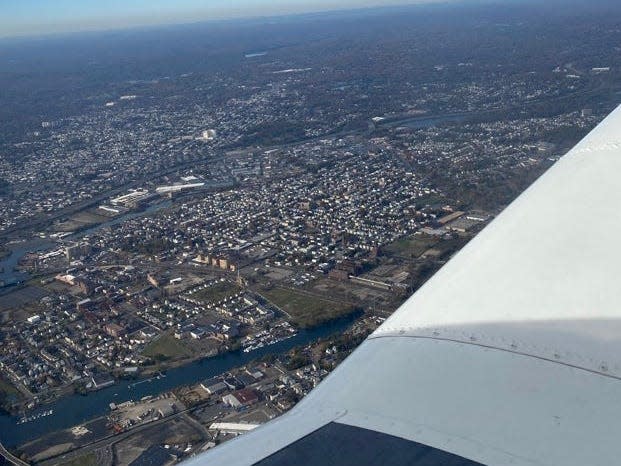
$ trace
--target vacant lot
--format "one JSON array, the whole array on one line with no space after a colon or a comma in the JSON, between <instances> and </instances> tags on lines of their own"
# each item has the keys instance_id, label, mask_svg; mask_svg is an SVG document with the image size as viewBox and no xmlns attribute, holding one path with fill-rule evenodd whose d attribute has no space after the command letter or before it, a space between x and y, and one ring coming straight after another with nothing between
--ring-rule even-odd
<instances>
[{"instance_id":1,"label":"vacant lot","mask_svg":"<svg viewBox=\"0 0 621 466\"><path fill-rule=\"evenodd\" d=\"M192 294L191 297L204 302L212 302L216 303L226 298L234 295L240 292L242 290L236 284L226 281L222 282L218 282Z\"/></svg>"},{"instance_id":2,"label":"vacant lot","mask_svg":"<svg viewBox=\"0 0 621 466\"><path fill-rule=\"evenodd\" d=\"M296 324L302 327L312 327L336 318L352 313L355 307L346 303L338 302L320 298L312 295L284 288L274 288L272 289L263 291L262 295L278 307L285 311L290 315Z\"/></svg>"},{"instance_id":3,"label":"vacant lot","mask_svg":"<svg viewBox=\"0 0 621 466\"><path fill-rule=\"evenodd\" d=\"M82 424L86 431L83 435L77 436L69 429L59 430L37 438L21 446L20 450L25 453L28 457L35 461L40 461L60 454L72 448L79 447L98 440L108 435L110 431L107 426L108 421L106 417L100 417ZM91 457L88 455L76 459L73 463L69 462L69 464L98 464L96 463L89 463Z\"/></svg>"},{"instance_id":4,"label":"vacant lot","mask_svg":"<svg viewBox=\"0 0 621 466\"><path fill-rule=\"evenodd\" d=\"M22 399L22 394L9 382L1 378L0 379L0 407L9 409L8 408L11 404L18 401Z\"/></svg>"},{"instance_id":5,"label":"vacant lot","mask_svg":"<svg viewBox=\"0 0 621 466\"><path fill-rule=\"evenodd\" d=\"M0 310L4 310L12 308L16 308L26 306L30 304L39 302L40 299L47 295L47 291L37 286L28 286L26 287L17 289L3 295L0 299Z\"/></svg>"},{"instance_id":6,"label":"vacant lot","mask_svg":"<svg viewBox=\"0 0 621 466\"><path fill-rule=\"evenodd\" d=\"M102 223L109 220L106 216L99 215L92 211L84 211L76 214L69 218L67 221L56 224L55 228L60 231L75 231L90 227L91 226Z\"/></svg>"},{"instance_id":7,"label":"vacant lot","mask_svg":"<svg viewBox=\"0 0 621 466\"><path fill-rule=\"evenodd\" d=\"M97 466L98 462L95 453L87 453L74 459L64 463L59 463L63 466Z\"/></svg>"},{"instance_id":8,"label":"vacant lot","mask_svg":"<svg viewBox=\"0 0 621 466\"><path fill-rule=\"evenodd\" d=\"M192 356L192 351L188 348L179 340L175 339L172 335L164 334L159 338L148 344L143 351L143 355L150 357L157 360L183 359Z\"/></svg>"},{"instance_id":9,"label":"vacant lot","mask_svg":"<svg viewBox=\"0 0 621 466\"><path fill-rule=\"evenodd\" d=\"M2 392L8 395L15 395L15 396L19 395L19 393L17 389L9 382L1 378L0 379L0 392Z\"/></svg>"},{"instance_id":10,"label":"vacant lot","mask_svg":"<svg viewBox=\"0 0 621 466\"><path fill-rule=\"evenodd\" d=\"M410 237L398 240L386 246L383 250L388 254L398 256L405 258L418 258L428 249L434 246L439 241L437 238L427 235L418 234Z\"/></svg>"},{"instance_id":11,"label":"vacant lot","mask_svg":"<svg viewBox=\"0 0 621 466\"><path fill-rule=\"evenodd\" d=\"M146 428L126 438L114 445L116 464L129 464L136 459L152 445L198 443L205 440L203 433L183 417L177 417L151 427ZM162 464L161 460L149 462L144 457L145 461L140 464Z\"/></svg>"}]
</instances>

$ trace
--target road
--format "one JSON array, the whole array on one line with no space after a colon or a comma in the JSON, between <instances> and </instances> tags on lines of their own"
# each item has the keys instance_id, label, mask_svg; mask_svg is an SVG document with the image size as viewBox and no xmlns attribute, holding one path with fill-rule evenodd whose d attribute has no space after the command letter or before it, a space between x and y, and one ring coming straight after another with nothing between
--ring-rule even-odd
<instances>
[{"instance_id":1,"label":"road","mask_svg":"<svg viewBox=\"0 0 621 466\"><path fill-rule=\"evenodd\" d=\"M128 430L118 434L112 434L88 444L80 446L70 451L59 454L46 459L38 463L39 466L51 466L57 463L60 458L64 463L105 447L110 447L128 437L151 427L163 424L173 419L180 417L190 421L191 425L204 434L208 431L201 424L191 418L188 413L203 406L207 406L208 402L204 402L178 412L169 416L150 422L136 426ZM29 465L22 462L20 466Z\"/></svg>"},{"instance_id":2,"label":"road","mask_svg":"<svg viewBox=\"0 0 621 466\"><path fill-rule=\"evenodd\" d=\"M53 456L37 464L43 466L45 465L50 466L57 463L59 459L64 462L68 462L82 456L95 451L101 448L111 446L121 441L130 436L148 428L158 425L185 414L185 410L167 417L155 421L140 425L121 433L114 435L110 435L91 443L76 448L68 452Z\"/></svg>"},{"instance_id":3,"label":"road","mask_svg":"<svg viewBox=\"0 0 621 466\"><path fill-rule=\"evenodd\" d=\"M14 465L19 466L29 466L29 463L26 462L16 457L12 454L0 443L0 456L4 457L8 462Z\"/></svg>"}]
</instances>

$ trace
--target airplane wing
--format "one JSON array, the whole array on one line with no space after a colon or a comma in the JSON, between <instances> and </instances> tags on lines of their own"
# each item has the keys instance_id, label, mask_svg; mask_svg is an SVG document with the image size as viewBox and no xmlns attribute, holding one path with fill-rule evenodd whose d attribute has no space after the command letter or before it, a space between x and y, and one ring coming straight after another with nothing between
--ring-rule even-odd
<instances>
[{"instance_id":1,"label":"airplane wing","mask_svg":"<svg viewBox=\"0 0 621 466\"><path fill-rule=\"evenodd\" d=\"M621 463L621 208L621 110L620 106L507 208L422 287L293 410L259 428L189 460L188 465L355 465L378 464L405 465L612 465Z\"/></svg>"}]
</instances>

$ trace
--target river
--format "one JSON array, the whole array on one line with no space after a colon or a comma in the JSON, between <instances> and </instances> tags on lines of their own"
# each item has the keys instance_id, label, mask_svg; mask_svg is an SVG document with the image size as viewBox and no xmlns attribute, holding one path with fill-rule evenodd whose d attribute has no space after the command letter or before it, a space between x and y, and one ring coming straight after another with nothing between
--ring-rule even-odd
<instances>
[{"instance_id":1,"label":"river","mask_svg":"<svg viewBox=\"0 0 621 466\"><path fill-rule=\"evenodd\" d=\"M89 419L107 414L110 402L119 403L132 399L136 400L148 395L156 395L180 386L195 384L204 379L215 376L248 363L267 354L277 354L285 352L296 346L304 345L323 337L342 332L351 325L358 316L352 315L309 330L300 330L296 336L248 353L238 351L196 361L180 367L168 370L165 377L137 384L136 381L121 381L115 385L87 395L73 395L64 397L52 403L41 406L28 415L32 415L52 409L54 414L27 423L17 424L18 417L7 415L0 415L0 442L7 447L14 447L54 431L71 427L82 423Z\"/></svg>"},{"instance_id":2,"label":"river","mask_svg":"<svg viewBox=\"0 0 621 466\"><path fill-rule=\"evenodd\" d=\"M469 114L463 113L465 114L453 114L433 116L421 116L398 118L392 120L388 120L384 122L379 122L377 126L386 126L394 128L401 127L406 127L412 129L421 129L441 125L447 123L460 123L465 121Z\"/></svg>"},{"instance_id":3,"label":"river","mask_svg":"<svg viewBox=\"0 0 621 466\"><path fill-rule=\"evenodd\" d=\"M5 286L16 285L29 278L28 274L17 270L18 265L23 256L29 252L40 251L48 249L55 244L45 240L32 240L25 242L17 243L8 246L10 253L7 257L0 261L0 289Z\"/></svg>"},{"instance_id":4,"label":"river","mask_svg":"<svg viewBox=\"0 0 621 466\"><path fill-rule=\"evenodd\" d=\"M134 218L143 217L168 207L172 206L172 201L168 199L156 203L150 204L146 209L127 213L100 224L97 224L87 229L80 231L66 238L70 239L75 239L89 235L98 231L106 227L113 226Z\"/></svg>"},{"instance_id":5,"label":"river","mask_svg":"<svg viewBox=\"0 0 621 466\"><path fill-rule=\"evenodd\" d=\"M57 244L47 239L42 239L37 238L7 246L11 252L7 257L0 261L0 287L10 285L15 285L29 279L29 275L24 272L20 272L17 267L21 259L29 252L38 252L53 248ZM144 210L135 212L130 212L93 226L69 236L65 237L65 240L77 240L82 237L92 234L104 228L118 224L131 219L148 215L170 206L171 200L165 200L160 202L152 204Z\"/></svg>"}]
</instances>

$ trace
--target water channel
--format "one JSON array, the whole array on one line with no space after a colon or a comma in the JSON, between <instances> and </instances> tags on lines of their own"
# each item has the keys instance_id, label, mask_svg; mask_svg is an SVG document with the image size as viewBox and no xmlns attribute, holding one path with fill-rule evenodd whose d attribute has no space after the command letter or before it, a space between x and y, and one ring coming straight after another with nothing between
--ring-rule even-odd
<instances>
[{"instance_id":1,"label":"water channel","mask_svg":"<svg viewBox=\"0 0 621 466\"><path fill-rule=\"evenodd\" d=\"M7 447L13 447L51 432L80 424L89 419L107 414L111 403L120 403L131 399L136 400L149 395L156 395L180 386L195 384L202 380L228 371L236 367L243 366L258 358L270 354L277 354L285 352L296 346L307 344L321 338L337 333L342 333L358 316L354 315L349 317L336 320L313 329L301 330L292 338L246 353L238 351L196 361L180 367L169 369L162 377L139 383L134 380L123 380L114 385L96 392L89 392L86 396L77 394L64 397L52 403L43 405L28 415L36 417L40 413L53 410L51 415L40 417L32 421L18 424L19 418L4 414L0 416L0 442Z\"/></svg>"}]
</instances>

